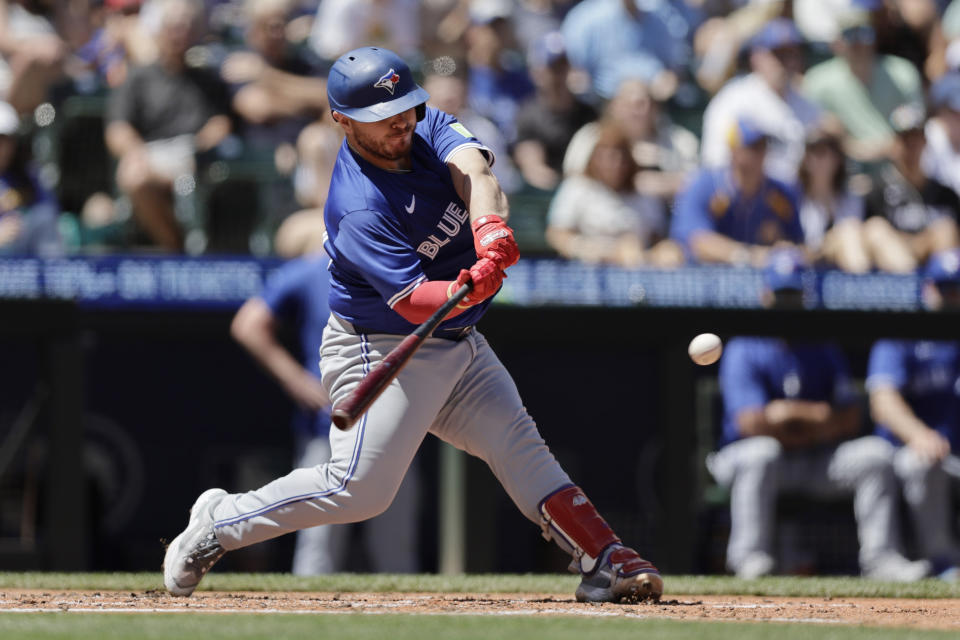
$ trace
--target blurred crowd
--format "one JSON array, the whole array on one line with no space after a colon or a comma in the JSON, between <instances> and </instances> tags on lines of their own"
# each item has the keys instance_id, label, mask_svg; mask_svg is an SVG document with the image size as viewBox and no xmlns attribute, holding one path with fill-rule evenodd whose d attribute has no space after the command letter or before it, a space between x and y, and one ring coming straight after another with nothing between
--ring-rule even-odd
<instances>
[{"instance_id":1,"label":"blurred crowd","mask_svg":"<svg viewBox=\"0 0 960 640\"><path fill-rule=\"evenodd\" d=\"M593 263L670 268L693 262L764 266L773 247L797 247L813 265L855 272L914 273L933 253L960 245L960 0L278 0L0 0L0 252L10 254L145 250L197 254L216 252L299 255L318 246L331 167L342 139L326 105L325 76L334 59L347 50L369 44L389 47L410 61L434 106L450 112L496 153L495 173L511 199L512 223L525 252Z\"/></svg>"}]
</instances>

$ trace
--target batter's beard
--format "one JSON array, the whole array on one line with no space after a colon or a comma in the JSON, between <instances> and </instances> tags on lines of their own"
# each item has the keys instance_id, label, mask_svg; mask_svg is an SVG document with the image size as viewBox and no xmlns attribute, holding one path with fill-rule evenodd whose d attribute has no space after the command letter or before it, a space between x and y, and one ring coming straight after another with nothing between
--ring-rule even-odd
<instances>
[{"instance_id":1,"label":"batter's beard","mask_svg":"<svg viewBox=\"0 0 960 640\"><path fill-rule=\"evenodd\" d=\"M369 154L382 159L395 162L409 158L412 148L412 136L400 147L390 147L390 143L398 138L393 137L379 138L368 136L357 131L355 135L355 141L358 147L359 147ZM409 134L408 130L404 135Z\"/></svg>"}]
</instances>

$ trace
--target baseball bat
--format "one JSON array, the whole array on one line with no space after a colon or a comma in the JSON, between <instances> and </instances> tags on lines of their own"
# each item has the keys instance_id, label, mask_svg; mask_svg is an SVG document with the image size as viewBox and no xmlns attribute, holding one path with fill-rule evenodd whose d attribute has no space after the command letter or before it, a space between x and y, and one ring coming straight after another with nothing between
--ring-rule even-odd
<instances>
[{"instance_id":1,"label":"baseball bat","mask_svg":"<svg viewBox=\"0 0 960 640\"><path fill-rule=\"evenodd\" d=\"M385 356L381 361L350 393L345 399L337 404L332 413L332 422L339 429L343 431L349 430L379 396L387 386L399 373L410 358L448 315L465 297L472 289L472 282L463 285L427 319Z\"/></svg>"}]
</instances>

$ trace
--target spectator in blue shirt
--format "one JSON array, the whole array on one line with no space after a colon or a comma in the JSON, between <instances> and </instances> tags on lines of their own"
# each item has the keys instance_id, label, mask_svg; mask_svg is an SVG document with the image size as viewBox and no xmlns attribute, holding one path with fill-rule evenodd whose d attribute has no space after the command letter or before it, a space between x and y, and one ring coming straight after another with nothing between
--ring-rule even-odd
<instances>
[{"instance_id":1,"label":"spectator in blue shirt","mask_svg":"<svg viewBox=\"0 0 960 640\"><path fill-rule=\"evenodd\" d=\"M237 313L231 327L232 335L280 384L297 406L292 425L294 430L297 468L307 468L326 462L330 456L329 432L331 423L330 400L320 381L319 355L323 331L330 313L328 304L329 284L327 255L319 252L289 261L272 274L261 294L246 301ZM365 524L366 545L374 572L409 573L418 571L417 544L417 514L419 482L416 464L407 473L394 501L384 513ZM353 525L326 525L298 531L292 573L299 575L326 574L345 570L348 535ZM284 324L296 330L300 354L294 355L280 342L279 331Z\"/></svg>"},{"instance_id":2,"label":"spectator in blue shirt","mask_svg":"<svg viewBox=\"0 0 960 640\"><path fill-rule=\"evenodd\" d=\"M603 99L610 99L615 93L626 72L628 76L642 78L649 86L660 87L676 83L677 77L689 63L691 54L690 41L692 35L688 20L666 0L585 0L569 11L562 24L562 31L567 44L570 62L575 67L585 72L592 82L592 92ZM667 97L658 92L658 97Z\"/></svg>"},{"instance_id":3,"label":"spectator in blue shirt","mask_svg":"<svg viewBox=\"0 0 960 640\"><path fill-rule=\"evenodd\" d=\"M521 104L534 93L534 86L527 71L524 57L518 49L509 15L501 12L481 12L471 7L471 24L465 34L467 48L469 105L473 110L497 124L507 142L512 143L516 136L516 117Z\"/></svg>"},{"instance_id":4,"label":"spectator in blue shirt","mask_svg":"<svg viewBox=\"0 0 960 640\"><path fill-rule=\"evenodd\" d=\"M852 493L860 547L859 560L863 576L888 580L914 580L925 576L929 568L926 562L909 562L900 553L897 485L892 466L892 446L877 436L857 437L861 430L861 411L843 352L834 343L789 341L773 337L736 337L728 341L720 366L720 383L724 404L722 448L707 459L708 468L720 484L731 489L731 530L727 553L727 566L740 577L751 578L771 573L776 569L773 550L777 494L786 491L818 496ZM799 251L774 251L765 273L773 306L796 305L801 289L805 261Z\"/></svg>"},{"instance_id":5,"label":"spectator in blue shirt","mask_svg":"<svg viewBox=\"0 0 960 640\"><path fill-rule=\"evenodd\" d=\"M730 166L716 169L702 169L677 196L670 235L685 247L689 258L698 262L764 266L771 246L787 244L802 245L804 239L794 189L764 174L767 134L750 121L740 117L729 131L728 140L731 150Z\"/></svg>"},{"instance_id":6,"label":"spectator in blue shirt","mask_svg":"<svg viewBox=\"0 0 960 640\"><path fill-rule=\"evenodd\" d=\"M932 562L936 572L956 580L960 561L960 548L952 533L955 514L951 514L951 485L960 485L956 452L960 450L960 340L880 340L872 348L869 361L867 383L873 417L877 425L877 432L898 446L894 460L897 474L903 484L904 497L909 509L919 553ZM925 300L929 308L960 308L960 250L955 249L934 254L925 270Z\"/></svg>"}]
</instances>

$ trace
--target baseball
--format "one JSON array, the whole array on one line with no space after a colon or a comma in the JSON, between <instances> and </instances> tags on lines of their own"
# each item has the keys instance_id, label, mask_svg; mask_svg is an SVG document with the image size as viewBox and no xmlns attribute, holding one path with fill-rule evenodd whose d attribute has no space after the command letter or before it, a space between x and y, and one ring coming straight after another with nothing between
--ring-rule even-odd
<instances>
[{"instance_id":1,"label":"baseball","mask_svg":"<svg viewBox=\"0 0 960 640\"><path fill-rule=\"evenodd\" d=\"M723 348L722 342L718 336L712 333L704 333L698 335L692 339L688 347L688 353L691 359L696 363L700 365L709 365L714 363L720 358Z\"/></svg>"}]
</instances>

